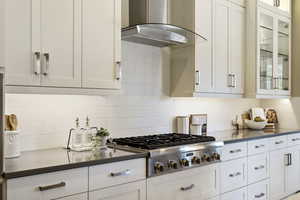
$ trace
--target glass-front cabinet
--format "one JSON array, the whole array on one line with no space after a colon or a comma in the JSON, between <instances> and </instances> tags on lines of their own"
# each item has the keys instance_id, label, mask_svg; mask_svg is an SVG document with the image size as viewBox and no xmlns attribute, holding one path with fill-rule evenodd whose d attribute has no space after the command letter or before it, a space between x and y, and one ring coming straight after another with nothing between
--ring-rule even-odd
<instances>
[{"instance_id":1,"label":"glass-front cabinet","mask_svg":"<svg viewBox=\"0 0 300 200\"><path fill-rule=\"evenodd\" d=\"M279 16L268 10L259 7L258 18L258 79L257 83L258 87L258 93L263 95L267 95L290 96L290 41L291 24L290 19L283 17Z\"/></svg>"},{"instance_id":2,"label":"glass-front cabinet","mask_svg":"<svg viewBox=\"0 0 300 200\"><path fill-rule=\"evenodd\" d=\"M287 13L290 13L291 9L291 0L260 0L261 2L269 5L279 9L280 10Z\"/></svg>"}]
</instances>

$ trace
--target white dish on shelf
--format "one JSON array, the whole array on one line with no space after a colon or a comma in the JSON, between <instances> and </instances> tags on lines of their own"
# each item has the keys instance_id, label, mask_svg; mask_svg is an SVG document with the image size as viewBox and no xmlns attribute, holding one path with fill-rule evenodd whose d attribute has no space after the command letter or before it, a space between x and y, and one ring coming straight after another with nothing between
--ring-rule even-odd
<instances>
[{"instance_id":1,"label":"white dish on shelf","mask_svg":"<svg viewBox=\"0 0 300 200\"><path fill-rule=\"evenodd\" d=\"M246 124L248 128L256 130L261 130L265 128L267 124L267 121L258 122L251 120L245 120L245 124Z\"/></svg>"}]
</instances>

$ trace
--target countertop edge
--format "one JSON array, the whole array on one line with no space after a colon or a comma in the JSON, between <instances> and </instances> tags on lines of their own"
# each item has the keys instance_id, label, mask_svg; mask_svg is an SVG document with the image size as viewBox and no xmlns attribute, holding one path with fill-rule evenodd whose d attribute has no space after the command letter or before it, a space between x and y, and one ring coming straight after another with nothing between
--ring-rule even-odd
<instances>
[{"instance_id":1,"label":"countertop edge","mask_svg":"<svg viewBox=\"0 0 300 200\"><path fill-rule=\"evenodd\" d=\"M88 161L84 162L67 164L54 166L26 170L13 172L3 172L2 176L5 180L18 178L43 174L73 169L79 168L88 167L96 165L108 164L110 163L119 162L123 161L136 159L145 158L148 156L148 153L137 153L132 155L131 155L105 159L99 160Z\"/></svg>"},{"instance_id":2,"label":"countertop edge","mask_svg":"<svg viewBox=\"0 0 300 200\"><path fill-rule=\"evenodd\" d=\"M224 144L231 144L236 143L249 141L253 140L269 138L281 136L295 134L300 133L300 130L291 130L289 131L285 131L271 134L267 135L255 136L254 137L242 138L227 140L224 141Z\"/></svg>"}]
</instances>

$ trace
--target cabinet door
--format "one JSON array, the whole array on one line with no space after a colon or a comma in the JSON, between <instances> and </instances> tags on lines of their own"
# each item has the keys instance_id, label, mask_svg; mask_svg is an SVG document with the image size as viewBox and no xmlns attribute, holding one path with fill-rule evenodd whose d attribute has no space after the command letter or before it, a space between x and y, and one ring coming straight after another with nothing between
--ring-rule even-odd
<instances>
[{"instance_id":1,"label":"cabinet door","mask_svg":"<svg viewBox=\"0 0 300 200\"><path fill-rule=\"evenodd\" d=\"M275 8L279 9L277 10L284 11L286 13L290 13L291 11L291 0L259 0L262 2L274 7Z\"/></svg>"},{"instance_id":2,"label":"cabinet door","mask_svg":"<svg viewBox=\"0 0 300 200\"><path fill-rule=\"evenodd\" d=\"M214 26L213 30L214 40L214 56L213 54L214 60L214 73L215 91L218 93L231 93L231 84L230 77L228 69L229 69L229 49L228 45L229 31L229 22L228 18L229 14L229 2L224 0L216 0L214 7Z\"/></svg>"},{"instance_id":3,"label":"cabinet door","mask_svg":"<svg viewBox=\"0 0 300 200\"><path fill-rule=\"evenodd\" d=\"M84 194L80 194L66 197L57 199L58 200L88 200L88 196L87 193L82 193Z\"/></svg>"},{"instance_id":4,"label":"cabinet door","mask_svg":"<svg viewBox=\"0 0 300 200\"><path fill-rule=\"evenodd\" d=\"M272 95L274 94L275 84L275 75L276 55L275 50L276 52L275 36L276 20L273 12L260 8L259 7L258 18L258 62L257 78L258 92L259 94Z\"/></svg>"},{"instance_id":5,"label":"cabinet door","mask_svg":"<svg viewBox=\"0 0 300 200\"><path fill-rule=\"evenodd\" d=\"M6 81L8 85L23 85L36 86L40 85L40 65L38 64L40 59L40 30L34 26L32 26L33 23L38 24L40 23L40 0L10 0L5 2L5 24L4 28L6 37L5 40L5 56L6 76L7 80Z\"/></svg>"},{"instance_id":6,"label":"cabinet door","mask_svg":"<svg viewBox=\"0 0 300 200\"><path fill-rule=\"evenodd\" d=\"M275 85L277 90L276 93L278 95L286 96L290 95L291 83L290 75L291 73L291 23L290 19L282 17L278 17L276 23L276 33L277 52L276 50L277 55L275 75Z\"/></svg>"},{"instance_id":7,"label":"cabinet door","mask_svg":"<svg viewBox=\"0 0 300 200\"><path fill-rule=\"evenodd\" d=\"M2 66L3 68L4 64L4 0L0 0L0 67Z\"/></svg>"},{"instance_id":8,"label":"cabinet door","mask_svg":"<svg viewBox=\"0 0 300 200\"><path fill-rule=\"evenodd\" d=\"M81 18L80 14L81 6L81 0L41 0L41 30L42 52L42 86L69 87L81 87L81 48L80 33L81 29L80 22ZM39 26L35 24L33 25L39 27Z\"/></svg>"},{"instance_id":9,"label":"cabinet door","mask_svg":"<svg viewBox=\"0 0 300 200\"><path fill-rule=\"evenodd\" d=\"M121 0L86 0L82 2L83 7L82 26L83 35L82 36L83 41L82 42L82 82L84 88L120 89L121 71L121 18Z\"/></svg>"},{"instance_id":10,"label":"cabinet door","mask_svg":"<svg viewBox=\"0 0 300 200\"><path fill-rule=\"evenodd\" d=\"M270 164L269 163L270 169L270 199L274 200L278 200L284 197L285 195L285 183L286 177L285 178L286 159L286 155L285 157L286 150L284 149L280 149L282 150L278 150L270 152L270 156L269 160Z\"/></svg>"},{"instance_id":11,"label":"cabinet door","mask_svg":"<svg viewBox=\"0 0 300 200\"><path fill-rule=\"evenodd\" d=\"M244 71L246 63L246 9L242 7L238 6L234 4L230 4L229 21L229 66L232 82L232 94L244 94Z\"/></svg>"},{"instance_id":12,"label":"cabinet door","mask_svg":"<svg viewBox=\"0 0 300 200\"><path fill-rule=\"evenodd\" d=\"M300 185L300 146L294 146L296 147L288 148L286 152L290 157L287 164L286 169L286 183L287 195L289 195L298 191L299 191Z\"/></svg>"},{"instance_id":13,"label":"cabinet door","mask_svg":"<svg viewBox=\"0 0 300 200\"><path fill-rule=\"evenodd\" d=\"M195 2L197 6L196 5L197 12L195 13L196 21L195 26L196 24L196 32L205 37L208 40L205 42L198 42L195 46L195 50L196 76L200 76L199 77L200 84L195 87L197 92L212 92L213 88L212 77L213 73L212 60L212 9L213 1L209 0L200 0Z\"/></svg>"},{"instance_id":14,"label":"cabinet door","mask_svg":"<svg viewBox=\"0 0 300 200\"><path fill-rule=\"evenodd\" d=\"M257 155L248 157L248 184L251 184L260 181L269 177L269 159L268 154L261 154Z\"/></svg>"},{"instance_id":15,"label":"cabinet door","mask_svg":"<svg viewBox=\"0 0 300 200\"><path fill-rule=\"evenodd\" d=\"M94 191L89 193L89 200L146 200L146 185L145 181L140 181L142 182L136 182L122 185L108 188L106 189Z\"/></svg>"}]
</instances>

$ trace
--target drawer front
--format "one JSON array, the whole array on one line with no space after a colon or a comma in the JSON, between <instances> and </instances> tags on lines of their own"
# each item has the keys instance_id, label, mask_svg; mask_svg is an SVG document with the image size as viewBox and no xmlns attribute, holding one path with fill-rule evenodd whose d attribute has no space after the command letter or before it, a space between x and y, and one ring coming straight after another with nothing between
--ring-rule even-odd
<instances>
[{"instance_id":1,"label":"drawer front","mask_svg":"<svg viewBox=\"0 0 300 200\"><path fill-rule=\"evenodd\" d=\"M248 157L248 184L251 184L265 179L269 177L269 167L268 165L269 161L269 157L267 153L263 154Z\"/></svg>"},{"instance_id":2,"label":"drawer front","mask_svg":"<svg viewBox=\"0 0 300 200\"><path fill-rule=\"evenodd\" d=\"M268 180L261 182L251 185L248 186L248 200L269 200L269 184Z\"/></svg>"},{"instance_id":3,"label":"drawer front","mask_svg":"<svg viewBox=\"0 0 300 200\"><path fill-rule=\"evenodd\" d=\"M252 155L268 152L269 148L269 140L267 139L260 139L262 140L257 140L249 141L248 144L248 155Z\"/></svg>"},{"instance_id":4,"label":"drawer front","mask_svg":"<svg viewBox=\"0 0 300 200\"><path fill-rule=\"evenodd\" d=\"M208 199L217 196L219 193L219 167L218 163L213 165L205 166L171 174L151 178L147 179L147 200L185 200Z\"/></svg>"},{"instance_id":5,"label":"drawer front","mask_svg":"<svg viewBox=\"0 0 300 200\"><path fill-rule=\"evenodd\" d=\"M287 147L287 136L278 136L280 137L275 137L270 140L270 148L271 152L273 150L284 148Z\"/></svg>"},{"instance_id":6,"label":"drawer front","mask_svg":"<svg viewBox=\"0 0 300 200\"><path fill-rule=\"evenodd\" d=\"M247 189L246 187L232 192L226 193L221 196L221 200L247 200Z\"/></svg>"},{"instance_id":7,"label":"drawer front","mask_svg":"<svg viewBox=\"0 0 300 200\"><path fill-rule=\"evenodd\" d=\"M227 144L222 148L222 161L225 161L239 158L246 157L247 155L247 142L241 142L243 143Z\"/></svg>"},{"instance_id":8,"label":"drawer front","mask_svg":"<svg viewBox=\"0 0 300 200\"><path fill-rule=\"evenodd\" d=\"M288 146L300 145L300 134L291 134L293 135L288 135L288 140L287 138L288 142Z\"/></svg>"},{"instance_id":9,"label":"drawer front","mask_svg":"<svg viewBox=\"0 0 300 200\"><path fill-rule=\"evenodd\" d=\"M221 193L229 192L230 191L243 187L247 184L247 158L241 158L243 159L234 160L226 162L221 163Z\"/></svg>"},{"instance_id":10,"label":"drawer front","mask_svg":"<svg viewBox=\"0 0 300 200\"><path fill-rule=\"evenodd\" d=\"M7 200L17 200L24 199L24 196L31 200L50 199L55 199L75 194L87 192L88 190L88 168L80 168L78 169L74 169L45 174L26 177L13 179L7 181Z\"/></svg>"},{"instance_id":11,"label":"drawer front","mask_svg":"<svg viewBox=\"0 0 300 200\"><path fill-rule=\"evenodd\" d=\"M103 165L93 166L89 168L89 182L90 190L93 190L112 186L131 182L139 180L142 180L146 178L146 161L143 157L142 159L138 159L125 161L106 164Z\"/></svg>"}]
</instances>

